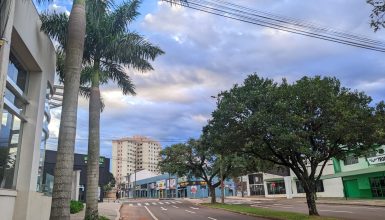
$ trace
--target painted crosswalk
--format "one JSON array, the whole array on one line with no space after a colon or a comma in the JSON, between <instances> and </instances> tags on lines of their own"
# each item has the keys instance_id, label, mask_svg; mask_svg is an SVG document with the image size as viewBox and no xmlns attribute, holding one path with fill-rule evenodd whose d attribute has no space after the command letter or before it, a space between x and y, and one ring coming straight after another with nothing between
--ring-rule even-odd
<instances>
[{"instance_id":1,"label":"painted crosswalk","mask_svg":"<svg viewBox=\"0 0 385 220\"><path fill-rule=\"evenodd\" d=\"M164 202L141 202L143 203L137 202L126 202L124 203L128 205L129 206L148 206L165 205L171 205L175 204L176 205L184 203L181 201L172 201L168 202L162 201Z\"/></svg>"}]
</instances>

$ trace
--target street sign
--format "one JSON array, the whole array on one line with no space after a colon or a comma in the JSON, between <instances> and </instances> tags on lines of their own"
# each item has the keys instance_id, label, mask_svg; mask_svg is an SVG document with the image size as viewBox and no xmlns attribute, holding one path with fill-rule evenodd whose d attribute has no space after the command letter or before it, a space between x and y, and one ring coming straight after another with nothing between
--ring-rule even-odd
<instances>
[{"instance_id":1,"label":"street sign","mask_svg":"<svg viewBox=\"0 0 385 220\"><path fill-rule=\"evenodd\" d=\"M190 188L192 194L195 194L197 191L197 186L191 186L191 190Z\"/></svg>"}]
</instances>

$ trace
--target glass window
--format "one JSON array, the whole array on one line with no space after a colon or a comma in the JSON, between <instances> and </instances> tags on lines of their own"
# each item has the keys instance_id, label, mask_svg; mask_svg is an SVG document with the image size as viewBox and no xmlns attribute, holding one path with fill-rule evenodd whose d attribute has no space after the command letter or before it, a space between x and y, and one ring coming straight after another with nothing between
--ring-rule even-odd
<instances>
[{"instance_id":1,"label":"glass window","mask_svg":"<svg viewBox=\"0 0 385 220\"><path fill-rule=\"evenodd\" d=\"M324 189L323 182L324 181L321 180L317 181L316 186L316 192L324 192ZM297 193L305 193L304 189L300 181L296 180Z\"/></svg>"},{"instance_id":2,"label":"glass window","mask_svg":"<svg viewBox=\"0 0 385 220\"><path fill-rule=\"evenodd\" d=\"M277 194L286 194L285 186L284 181L278 181L274 182L267 182L268 194L272 195Z\"/></svg>"},{"instance_id":3,"label":"glass window","mask_svg":"<svg viewBox=\"0 0 385 220\"><path fill-rule=\"evenodd\" d=\"M2 116L2 121L0 133L0 188L14 189L16 185L17 158L18 148L20 140L21 123L20 119L15 116L11 114L4 108Z\"/></svg>"},{"instance_id":4,"label":"glass window","mask_svg":"<svg viewBox=\"0 0 385 220\"><path fill-rule=\"evenodd\" d=\"M358 162L358 157L352 156L347 156L344 160L344 165L348 165L357 164Z\"/></svg>"},{"instance_id":5,"label":"glass window","mask_svg":"<svg viewBox=\"0 0 385 220\"><path fill-rule=\"evenodd\" d=\"M22 67L12 53L10 56L10 59L8 67L8 76L12 81L16 83L19 88L24 92L26 92L27 77L28 75L27 73Z\"/></svg>"},{"instance_id":6,"label":"glass window","mask_svg":"<svg viewBox=\"0 0 385 220\"><path fill-rule=\"evenodd\" d=\"M16 187L16 181L18 161L18 152L21 141L22 121L15 115L13 115L11 109L19 109L22 115L25 108L25 103L16 95L10 90L6 88L4 96L8 103L8 104L4 106L2 114L2 120L0 134L0 188L15 189ZM27 80L28 74L21 66L15 57L11 53L9 63L7 76L24 94L26 90Z\"/></svg>"},{"instance_id":7,"label":"glass window","mask_svg":"<svg viewBox=\"0 0 385 220\"><path fill-rule=\"evenodd\" d=\"M370 178L370 182L371 186L372 196L375 198L385 198L385 177L373 177L375 178Z\"/></svg>"}]
</instances>

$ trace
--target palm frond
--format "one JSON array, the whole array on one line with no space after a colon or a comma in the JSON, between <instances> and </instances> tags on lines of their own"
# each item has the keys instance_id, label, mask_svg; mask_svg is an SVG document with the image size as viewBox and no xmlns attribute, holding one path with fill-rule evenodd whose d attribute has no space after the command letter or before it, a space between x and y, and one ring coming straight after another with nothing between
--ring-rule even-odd
<instances>
[{"instance_id":1,"label":"palm frond","mask_svg":"<svg viewBox=\"0 0 385 220\"><path fill-rule=\"evenodd\" d=\"M112 62L104 61L103 64L103 68L105 69L104 73L108 74L108 78L112 80L117 83L120 88L121 88L124 95L130 94L132 95L136 95L135 89L135 85L133 83L131 79L126 73L121 65Z\"/></svg>"},{"instance_id":2,"label":"palm frond","mask_svg":"<svg viewBox=\"0 0 385 220\"><path fill-rule=\"evenodd\" d=\"M58 74L59 78L59 82L64 83L64 71L65 55L63 50L57 49L56 50L56 73Z\"/></svg>"},{"instance_id":3,"label":"palm frond","mask_svg":"<svg viewBox=\"0 0 385 220\"><path fill-rule=\"evenodd\" d=\"M43 31L53 39L59 42L59 47L64 48L66 47L67 35L67 29L69 17L64 13L55 13L57 12L50 14L44 13L40 15L42 22L41 30Z\"/></svg>"},{"instance_id":4,"label":"palm frond","mask_svg":"<svg viewBox=\"0 0 385 220\"><path fill-rule=\"evenodd\" d=\"M148 60L152 61L158 56L165 53L159 47L154 45L149 42L143 37L135 32L131 32L116 37L106 53L106 57L109 59L114 60L123 64L141 71L145 71L153 69L151 65Z\"/></svg>"},{"instance_id":5,"label":"palm frond","mask_svg":"<svg viewBox=\"0 0 385 220\"><path fill-rule=\"evenodd\" d=\"M131 0L125 2L121 5L111 14L110 19L112 22L111 28L111 32L115 33L124 32L126 29L127 24L131 22L136 19L136 17L141 14L137 11L139 7L142 2L141 0Z\"/></svg>"}]
</instances>

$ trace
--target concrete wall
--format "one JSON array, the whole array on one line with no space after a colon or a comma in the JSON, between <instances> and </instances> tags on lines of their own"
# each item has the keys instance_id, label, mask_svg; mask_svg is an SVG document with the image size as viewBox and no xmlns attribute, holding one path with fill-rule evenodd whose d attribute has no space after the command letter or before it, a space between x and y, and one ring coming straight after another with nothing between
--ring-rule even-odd
<instances>
[{"instance_id":1,"label":"concrete wall","mask_svg":"<svg viewBox=\"0 0 385 220\"><path fill-rule=\"evenodd\" d=\"M48 37L40 31L41 22L35 7L31 1L16 1L11 44L11 50L24 68L28 71L29 75L27 90L27 98L29 102L26 109L25 114L27 121L23 126L22 136L22 140L18 156L18 171L17 176L16 191L12 191L0 190L0 211L2 219L13 219L17 220L38 219L48 219L50 210L50 198L36 192L37 181L40 153L40 140L42 132L42 128L44 112L44 106L46 95L47 82L53 84L56 61L54 48L52 43Z\"/></svg>"}]
</instances>

